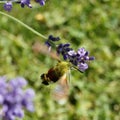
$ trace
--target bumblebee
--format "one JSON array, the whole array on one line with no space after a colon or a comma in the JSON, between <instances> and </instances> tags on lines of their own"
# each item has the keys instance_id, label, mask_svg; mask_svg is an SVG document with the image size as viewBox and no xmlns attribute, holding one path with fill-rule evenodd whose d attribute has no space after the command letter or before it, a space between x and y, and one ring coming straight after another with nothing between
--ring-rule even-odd
<instances>
[{"instance_id":1,"label":"bumblebee","mask_svg":"<svg viewBox=\"0 0 120 120\"><path fill-rule=\"evenodd\" d=\"M59 61L56 66L49 69L47 73L43 73L41 76L42 82L42 84L47 85L51 84L49 83L54 83L60 80L68 71L70 67L68 62Z\"/></svg>"},{"instance_id":2,"label":"bumblebee","mask_svg":"<svg viewBox=\"0 0 120 120\"><path fill-rule=\"evenodd\" d=\"M54 96L52 98L56 101L60 103L60 104L65 102L69 93L69 85L67 79L67 73L69 73L70 67L69 63L67 62L59 61L56 66L53 67L48 70L48 72L41 75L42 83L42 84L47 85L51 84L49 83L54 83L58 82L57 83L55 86L55 87L51 92L52 94L50 95Z\"/></svg>"}]
</instances>

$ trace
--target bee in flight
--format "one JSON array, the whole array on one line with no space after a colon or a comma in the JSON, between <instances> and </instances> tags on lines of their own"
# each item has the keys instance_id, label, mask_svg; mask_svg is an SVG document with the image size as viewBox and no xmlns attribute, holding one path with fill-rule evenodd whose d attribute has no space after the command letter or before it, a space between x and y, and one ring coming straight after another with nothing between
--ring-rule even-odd
<instances>
[{"instance_id":1,"label":"bee in flight","mask_svg":"<svg viewBox=\"0 0 120 120\"><path fill-rule=\"evenodd\" d=\"M47 85L49 85L51 83L56 83L57 81L57 84L55 88L52 92L53 97L54 96L53 98L58 101L59 99L59 101L65 99L66 99L66 98L68 94L69 87L67 79L67 73L69 73L70 67L69 63L67 62L59 61L56 66L53 67L48 70L48 72L41 75L42 83L42 84Z\"/></svg>"},{"instance_id":2,"label":"bee in flight","mask_svg":"<svg viewBox=\"0 0 120 120\"><path fill-rule=\"evenodd\" d=\"M68 85L69 81L68 82L67 77L70 81L70 70L72 66L71 65L69 62L61 61L59 61L56 66L53 67L49 69L47 73L43 73L41 76L42 82L42 84L47 85L51 84L52 83L56 83L57 81L57 84L55 88L53 89L52 94L53 98L57 101L60 102L66 100L67 97L69 93L69 83ZM80 72L81 72L80 70L74 67L76 69Z\"/></svg>"},{"instance_id":3,"label":"bee in flight","mask_svg":"<svg viewBox=\"0 0 120 120\"><path fill-rule=\"evenodd\" d=\"M62 77L67 75L65 75L69 70L69 63L65 62L61 61L63 62L59 61L61 62L58 62L56 66L49 69L48 72L41 75L42 83L42 84L47 85L51 84L49 83L54 83L58 81L62 78L66 79L66 77Z\"/></svg>"}]
</instances>

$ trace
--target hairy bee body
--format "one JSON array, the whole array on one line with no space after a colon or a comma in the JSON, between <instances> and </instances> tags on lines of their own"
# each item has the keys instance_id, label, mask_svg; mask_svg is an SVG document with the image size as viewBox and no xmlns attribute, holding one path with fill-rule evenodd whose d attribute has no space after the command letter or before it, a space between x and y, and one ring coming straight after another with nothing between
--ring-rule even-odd
<instances>
[{"instance_id":1,"label":"hairy bee body","mask_svg":"<svg viewBox=\"0 0 120 120\"><path fill-rule=\"evenodd\" d=\"M69 64L66 62L58 62L58 64L56 66L49 69L48 72L41 75L42 83L45 85L49 85L52 81L54 83L58 81L69 69Z\"/></svg>"}]
</instances>

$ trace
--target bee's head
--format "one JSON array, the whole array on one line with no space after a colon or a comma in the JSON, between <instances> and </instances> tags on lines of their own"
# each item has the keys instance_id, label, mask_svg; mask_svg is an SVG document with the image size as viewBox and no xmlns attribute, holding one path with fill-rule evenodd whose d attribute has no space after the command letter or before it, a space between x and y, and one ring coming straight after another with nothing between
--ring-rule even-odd
<instances>
[{"instance_id":1,"label":"bee's head","mask_svg":"<svg viewBox=\"0 0 120 120\"><path fill-rule=\"evenodd\" d=\"M40 76L43 81L45 78L45 74L43 74Z\"/></svg>"},{"instance_id":2,"label":"bee's head","mask_svg":"<svg viewBox=\"0 0 120 120\"><path fill-rule=\"evenodd\" d=\"M43 74L40 76L42 80L42 84L47 85L49 85L48 81L46 79L46 74Z\"/></svg>"}]
</instances>

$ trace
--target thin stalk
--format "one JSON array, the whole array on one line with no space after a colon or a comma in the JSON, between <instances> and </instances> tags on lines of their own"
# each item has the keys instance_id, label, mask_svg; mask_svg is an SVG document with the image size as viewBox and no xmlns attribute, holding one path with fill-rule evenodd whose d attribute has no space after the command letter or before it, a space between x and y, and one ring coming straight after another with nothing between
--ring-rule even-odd
<instances>
[{"instance_id":1,"label":"thin stalk","mask_svg":"<svg viewBox=\"0 0 120 120\"><path fill-rule=\"evenodd\" d=\"M1 11L0 10L0 14L6 16L20 24L24 27L31 31L35 34L38 35L38 36L44 38L42 39L47 39L47 37L46 37L32 28L27 25L21 21L14 17Z\"/></svg>"},{"instance_id":2,"label":"thin stalk","mask_svg":"<svg viewBox=\"0 0 120 120\"><path fill-rule=\"evenodd\" d=\"M84 72L77 68L75 65L71 64L70 63L71 67L69 68L73 69L72 68L82 73L84 73Z\"/></svg>"},{"instance_id":3,"label":"thin stalk","mask_svg":"<svg viewBox=\"0 0 120 120\"><path fill-rule=\"evenodd\" d=\"M15 2L19 2L21 0L14 0L10 1L4 0L5 1L0 1L0 3L13 2L11 3Z\"/></svg>"}]
</instances>

